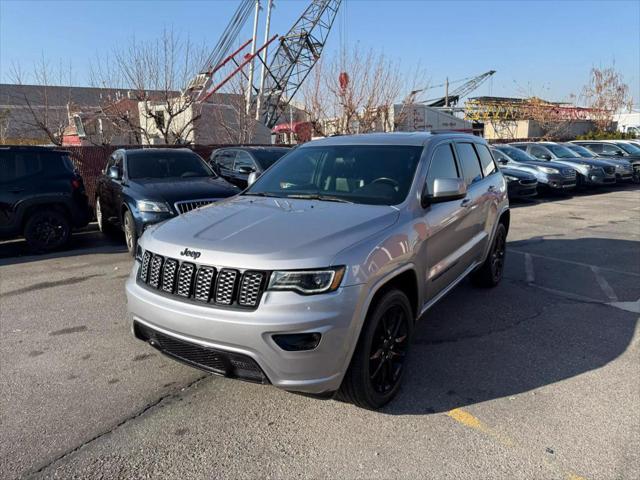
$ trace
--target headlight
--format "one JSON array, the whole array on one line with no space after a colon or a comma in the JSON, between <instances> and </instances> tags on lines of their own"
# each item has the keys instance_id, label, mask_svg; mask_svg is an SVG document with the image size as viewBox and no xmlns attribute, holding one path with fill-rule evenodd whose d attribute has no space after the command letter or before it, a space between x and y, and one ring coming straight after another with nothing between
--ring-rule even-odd
<instances>
[{"instance_id":1,"label":"headlight","mask_svg":"<svg viewBox=\"0 0 640 480\"><path fill-rule=\"evenodd\" d=\"M559 174L560 172L559 170L554 168L541 166L537 168L539 168L542 172L549 174Z\"/></svg>"},{"instance_id":2,"label":"headlight","mask_svg":"<svg viewBox=\"0 0 640 480\"><path fill-rule=\"evenodd\" d=\"M344 275L345 267L338 267L316 270L280 271L274 271L271 275L268 287L269 290L289 290L296 291L303 294L314 294L330 292L337 290L340 285Z\"/></svg>"},{"instance_id":3,"label":"headlight","mask_svg":"<svg viewBox=\"0 0 640 480\"><path fill-rule=\"evenodd\" d=\"M137 207L140 212L152 212L156 213L167 212L171 212L167 204L163 202L152 201L146 200L137 200Z\"/></svg>"},{"instance_id":4,"label":"headlight","mask_svg":"<svg viewBox=\"0 0 640 480\"><path fill-rule=\"evenodd\" d=\"M518 181L520 180L516 177L509 175L504 174L505 179L509 182L513 182Z\"/></svg>"}]
</instances>

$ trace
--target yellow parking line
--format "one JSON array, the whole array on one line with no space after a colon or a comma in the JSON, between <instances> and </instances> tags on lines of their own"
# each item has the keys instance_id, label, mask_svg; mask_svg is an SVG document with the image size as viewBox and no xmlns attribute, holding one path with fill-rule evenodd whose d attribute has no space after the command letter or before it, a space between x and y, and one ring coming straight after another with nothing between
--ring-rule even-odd
<instances>
[{"instance_id":1,"label":"yellow parking line","mask_svg":"<svg viewBox=\"0 0 640 480\"><path fill-rule=\"evenodd\" d=\"M446 415L462 425L476 430L497 440L504 445L511 447L517 446L516 443L509 438L497 432L470 413L460 408L456 408L447 412ZM586 480L585 478L569 471L564 470L561 466L556 464L556 468L560 467L560 470L567 479L568 480ZM554 464L548 459L544 457L540 460L549 465ZM524 447L522 444L520 447Z\"/></svg>"}]
</instances>

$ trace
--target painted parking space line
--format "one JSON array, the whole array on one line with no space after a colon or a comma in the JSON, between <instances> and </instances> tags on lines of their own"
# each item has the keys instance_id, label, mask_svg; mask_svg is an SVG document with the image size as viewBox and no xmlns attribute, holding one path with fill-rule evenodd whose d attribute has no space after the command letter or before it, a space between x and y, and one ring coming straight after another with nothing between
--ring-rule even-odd
<instances>
[{"instance_id":1,"label":"painted parking space line","mask_svg":"<svg viewBox=\"0 0 640 480\"><path fill-rule=\"evenodd\" d=\"M529 253L525 253L524 255L525 267L526 279L527 283L531 284L535 282L535 277L532 257Z\"/></svg>"},{"instance_id":2,"label":"painted parking space line","mask_svg":"<svg viewBox=\"0 0 640 480\"><path fill-rule=\"evenodd\" d=\"M611 302L617 302L618 298L613 289L601 273L600 268L595 266L591 266L591 269L594 274L599 285L601 289Z\"/></svg>"},{"instance_id":3,"label":"painted parking space line","mask_svg":"<svg viewBox=\"0 0 640 480\"><path fill-rule=\"evenodd\" d=\"M520 449L527 449L527 447L498 432L467 411L461 408L455 408L445 413L446 415L454 420L458 423L464 426L477 431L490 437L502 444L508 447L516 447ZM549 458L541 457L541 461L553 468L560 470L563 477L567 480L586 480L586 478L576 474L572 471L565 468L556 461L549 460Z\"/></svg>"},{"instance_id":4,"label":"painted parking space line","mask_svg":"<svg viewBox=\"0 0 640 480\"><path fill-rule=\"evenodd\" d=\"M594 266L594 265L586 263L569 260L557 257L550 256L533 253L511 248L507 251L523 255L529 255L534 258L539 258L573 265L590 268ZM640 277L640 274L638 273L626 271L604 267L598 266L599 270L638 277Z\"/></svg>"},{"instance_id":5,"label":"painted parking space line","mask_svg":"<svg viewBox=\"0 0 640 480\"><path fill-rule=\"evenodd\" d=\"M636 300L638 301L622 302L617 301L608 303L611 306L617 308L634 313L640 314L640 299Z\"/></svg>"}]
</instances>

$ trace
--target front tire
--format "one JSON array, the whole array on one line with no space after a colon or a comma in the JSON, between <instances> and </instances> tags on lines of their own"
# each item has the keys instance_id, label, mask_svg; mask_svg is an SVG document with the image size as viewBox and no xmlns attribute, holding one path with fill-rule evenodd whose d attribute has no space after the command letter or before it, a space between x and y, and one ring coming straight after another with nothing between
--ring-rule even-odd
<instances>
[{"instance_id":1,"label":"front tire","mask_svg":"<svg viewBox=\"0 0 640 480\"><path fill-rule=\"evenodd\" d=\"M113 235L115 231L114 227L111 224L108 219L105 218L102 210L102 206L100 197L96 197L95 212L96 219L100 232L106 235Z\"/></svg>"},{"instance_id":2,"label":"front tire","mask_svg":"<svg viewBox=\"0 0 640 480\"><path fill-rule=\"evenodd\" d=\"M24 232L24 236L30 249L35 252L47 252L55 250L66 244L69 240L71 232L71 226L69 218L63 213L57 210L47 209L35 213L29 217L25 225Z\"/></svg>"},{"instance_id":3,"label":"front tire","mask_svg":"<svg viewBox=\"0 0 640 480\"><path fill-rule=\"evenodd\" d=\"M137 245L138 238L134 219L130 211L126 210L123 216L123 227L127 249L131 256L135 256Z\"/></svg>"},{"instance_id":4,"label":"front tire","mask_svg":"<svg viewBox=\"0 0 640 480\"><path fill-rule=\"evenodd\" d=\"M507 231L504 223L498 223L491 248L484 263L473 273L471 278L473 283L477 286L487 288L496 287L501 280L503 276L506 253L506 243Z\"/></svg>"},{"instance_id":5,"label":"front tire","mask_svg":"<svg viewBox=\"0 0 640 480\"><path fill-rule=\"evenodd\" d=\"M362 408L379 409L394 398L400 387L410 343L414 320L411 305L406 295L401 290L393 289L385 293L370 310L366 320L350 365L341 386L339 393L340 397Z\"/></svg>"}]
</instances>

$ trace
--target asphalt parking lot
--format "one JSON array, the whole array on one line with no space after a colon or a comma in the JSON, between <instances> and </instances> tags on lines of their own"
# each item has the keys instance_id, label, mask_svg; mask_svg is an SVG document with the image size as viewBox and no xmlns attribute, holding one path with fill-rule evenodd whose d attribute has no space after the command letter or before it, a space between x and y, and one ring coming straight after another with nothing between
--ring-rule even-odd
<instances>
[{"instance_id":1,"label":"asphalt parking lot","mask_svg":"<svg viewBox=\"0 0 640 480\"><path fill-rule=\"evenodd\" d=\"M381 412L366 411L335 400L318 400L257 385L207 375L166 358L130 336L125 307L124 284L132 263L121 244L90 230L75 235L72 250L53 255L27 256L22 241L0 243L1 388L0 477L115 478L315 478L319 477L360 478L636 479L640 477L640 190L637 185L513 205L505 281L494 290L478 290L465 281L425 316L417 328L405 382L399 397Z\"/></svg>"}]
</instances>

